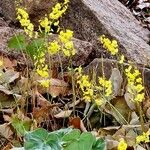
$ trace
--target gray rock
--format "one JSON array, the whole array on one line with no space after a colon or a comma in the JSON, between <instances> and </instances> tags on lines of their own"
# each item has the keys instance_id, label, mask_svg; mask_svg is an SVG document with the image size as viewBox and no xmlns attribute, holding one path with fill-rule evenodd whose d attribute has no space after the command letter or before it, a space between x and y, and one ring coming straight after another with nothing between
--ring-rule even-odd
<instances>
[{"instance_id":1,"label":"gray rock","mask_svg":"<svg viewBox=\"0 0 150 150\"><path fill-rule=\"evenodd\" d=\"M41 17L45 16L46 13L51 12L53 6L56 4L57 0L22 0L21 5L22 6L26 8L31 18L32 22L37 23L37 22ZM5 18L10 20L14 22L16 22L16 6L15 1L17 0L0 0L1 12Z\"/></svg>"},{"instance_id":2,"label":"gray rock","mask_svg":"<svg viewBox=\"0 0 150 150\"><path fill-rule=\"evenodd\" d=\"M93 50L93 47L91 43L77 39L73 38L74 45L77 53L75 55L73 58L73 66L76 66L83 65L87 64L89 55L90 55ZM8 52L11 56L11 53L15 53L17 54L18 52L13 50L13 52L7 47L7 43L10 38L15 34L20 33L18 32L22 32L22 30L19 30L8 27L0 27L0 46L1 44L0 49L0 53L3 53L8 54ZM68 66L69 64L69 58L67 58L62 55L61 56L62 61L63 65L64 66ZM49 39L51 41L55 40L57 37L57 35L51 35ZM59 61L57 60L59 60L58 56L54 56L56 57L53 57L54 62L58 63Z\"/></svg>"},{"instance_id":3,"label":"gray rock","mask_svg":"<svg viewBox=\"0 0 150 150\"><path fill-rule=\"evenodd\" d=\"M86 74L88 74L92 77L94 71L94 75L95 73L97 78L100 76L105 76L108 80L111 77L113 68L119 68L119 69L124 80L124 84L125 82L125 77L123 71L127 66L128 65L127 63L123 63L121 66L118 62L118 61L110 59L100 59L98 58L94 59L87 67L86 66L84 70ZM144 83L145 91L147 94L148 96L150 93L150 69L148 68L144 68L146 67L139 66L138 68L140 71L142 75L143 81Z\"/></svg>"},{"instance_id":4,"label":"gray rock","mask_svg":"<svg viewBox=\"0 0 150 150\"><path fill-rule=\"evenodd\" d=\"M150 46L147 44L149 40L150 36L150 32L146 29L144 29L128 9L117 0L72 0L68 11L62 21L62 23L63 27L72 29L75 33L75 37L84 40L91 42L95 47L96 51L96 55L99 56L103 52L99 43L98 38L100 35L104 34L111 38L115 39L119 42L120 48L121 53L122 53L126 56L128 60L131 60L138 64L143 64L147 66L150 66Z\"/></svg>"}]
</instances>

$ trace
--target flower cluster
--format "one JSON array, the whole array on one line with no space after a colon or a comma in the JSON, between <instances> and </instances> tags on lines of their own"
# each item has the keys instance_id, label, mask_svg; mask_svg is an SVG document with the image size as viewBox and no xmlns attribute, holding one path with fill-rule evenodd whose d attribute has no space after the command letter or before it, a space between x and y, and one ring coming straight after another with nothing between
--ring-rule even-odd
<instances>
[{"instance_id":1,"label":"flower cluster","mask_svg":"<svg viewBox=\"0 0 150 150\"><path fill-rule=\"evenodd\" d=\"M127 145L124 139L122 137L118 145L118 150L126 150L127 149Z\"/></svg>"},{"instance_id":2,"label":"flower cluster","mask_svg":"<svg viewBox=\"0 0 150 150\"><path fill-rule=\"evenodd\" d=\"M58 3L55 5L56 6L52 8L52 12L49 14L49 18L54 21L55 21L57 22L53 22L57 24L59 18L66 12L68 5L67 5L69 1L64 1L64 3Z\"/></svg>"},{"instance_id":3,"label":"flower cluster","mask_svg":"<svg viewBox=\"0 0 150 150\"><path fill-rule=\"evenodd\" d=\"M103 94L107 97L109 97L112 93L112 82L109 80L104 79L106 78L99 77L99 84L100 86L98 87L103 87L99 90L103 91Z\"/></svg>"},{"instance_id":4,"label":"flower cluster","mask_svg":"<svg viewBox=\"0 0 150 150\"><path fill-rule=\"evenodd\" d=\"M51 24L48 18L48 17L43 18L45 19L40 20L40 26L44 28L46 33L49 33L51 28L51 26L50 28ZM41 32L41 28L39 26L40 30Z\"/></svg>"},{"instance_id":5,"label":"flower cluster","mask_svg":"<svg viewBox=\"0 0 150 150\"><path fill-rule=\"evenodd\" d=\"M35 63L34 64L36 69L36 73L41 77L45 79L37 81L42 85L42 86L47 88L48 86L49 88L50 80L47 78L49 78L48 65L46 63L45 57L45 53L42 51L40 51L38 55L34 56Z\"/></svg>"},{"instance_id":6,"label":"flower cluster","mask_svg":"<svg viewBox=\"0 0 150 150\"><path fill-rule=\"evenodd\" d=\"M103 47L109 51L112 55L116 55L118 52L118 44L116 40L112 40L112 41L108 38L104 36L106 35L104 35L100 36L100 39L99 39L103 45Z\"/></svg>"},{"instance_id":7,"label":"flower cluster","mask_svg":"<svg viewBox=\"0 0 150 150\"><path fill-rule=\"evenodd\" d=\"M127 87L127 91L131 94L133 98L132 101L137 102L142 102L142 101L144 98L144 88L142 84L142 81L141 74L138 69L134 69L130 64L126 70L125 68L125 73L127 77L128 84Z\"/></svg>"},{"instance_id":8,"label":"flower cluster","mask_svg":"<svg viewBox=\"0 0 150 150\"><path fill-rule=\"evenodd\" d=\"M45 79L37 81L41 84L40 85L46 88L48 88L50 84L50 79Z\"/></svg>"},{"instance_id":9,"label":"flower cluster","mask_svg":"<svg viewBox=\"0 0 150 150\"><path fill-rule=\"evenodd\" d=\"M55 26L59 26L59 18L63 17L62 16L66 11L68 7L69 0L63 0L65 1L61 3L57 3L52 9L52 12L48 15L45 16L44 19L40 20L39 23L40 21L40 25L41 26L39 27L41 31L41 28L40 27L42 27L44 28L46 33L49 33L51 30L51 25L53 24Z\"/></svg>"},{"instance_id":10,"label":"flower cluster","mask_svg":"<svg viewBox=\"0 0 150 150\"><path fill-rule=\"evenodd\" d=\"M62 50L65 56L69 57L75 55L76 52L74 46L73 42L71 40L73 36L73 31L69 30L66 30L66 32L62 31L60 32L59 37L59 38L63 45L62 48Z\"/></svg>"},{"instance_id":11,"label":"flower cluster","mask_svg":"<svg viewBox=\"0 0 150 150\"><path fill-rule=\"evenodd\" d=\"M147 133L143 132L143 134L136 137L136 143L139 144L141 142L147 143L150 142L150 131L145 132Z\"/></svg>"},{"instance_id":12,"label":"flower cluster","mask_svg":"<svg viewBox=\"0 0 150 150\"><path fill-rule=\"evenodd\" d=\"M124 55L121 55L119 62L121 64L123 64L125 57L124 59Z\"/></svg>"},{"instance_id":13,"label":"flower cluster","mask_svg":"<svg viewBox=\"0 0 150 150\"><path fill-rule=\"evenodd\" d=\"M32 37L33 36L34 26L31 22L29 18L29 16L25 9L19 8L15 9L17 10L17 18L19 21L21 25L24 29L25 33L29 35L29 37Z\"/></svg>"},{"instance_id":14,"label":"flower cluster","mask_svg":"<svg viewBox=\"0 0 150 150\"><path fill-rule=\"evenodd\" d=\"M95 85L95 82L91 81L93 80L90 80L88 75L83 75L82 72L82 68L80 67L76 69L78 73L77 82L79 84L79 88L80 88L83 94L83 99L86 101L90 102L94 101L98 106L100 106L105 103L109 96L111 96L112 92L112 85L111 81L107 80L103 78L99 78L99 82L98 85Z\"/></svg>"},{"instance_id":15,"label":"flower cluster","mask_svg":"<svg viewBox=\"0 0 150 150\"><path fill-rule=\"evenodd\" d=\"M61 48L61 47L57 41L52 41L54 42L50 42L48 46L48 51L50 55L53 55L58 53Z\"/></svg>"}]
</instances>

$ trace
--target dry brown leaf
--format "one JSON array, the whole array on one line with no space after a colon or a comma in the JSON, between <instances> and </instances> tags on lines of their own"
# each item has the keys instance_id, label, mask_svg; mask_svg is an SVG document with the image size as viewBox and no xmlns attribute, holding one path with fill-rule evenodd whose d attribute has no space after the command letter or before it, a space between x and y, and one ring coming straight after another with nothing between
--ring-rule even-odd
<instances>
[{"instance_id":1,"label":"dry brown leaf","mask_svg":"<svg viewBox=\"0 0 150 150\"><path fill-rule=\"evenodd\" d=\"M62 80L52 78L51 80L50 78L50 87L49 88L45 88L41 86L38 86L38 92L39 90L41 94L46 93L48 92L52 97L56 97L60 95L64 96L65 95L69 92L70 88L69 89L69 84Z\"/></svg>"},{"instance_id":2,"label":"dry brown leaf","mask_svg":"<svg viewBox=\"0 0 150 150\"><path fill-rule=\"evenodd\" d=\"M133 99L133 95L129 94L131 93L126 92L124 95L125 100L127 104L131 110L135 110L136 108L135 103L132 101L131 100Z\"/></svg>"},{"instance_id":3,"label":"dry brown leaf","mask_svg":"<svg viewBox=\"0 0 150 150\"><path fill-rule=\"evenodd\" d=\"M19 78L19 72L17 72L13 70L6 70L6 72L4 72L0 78L1 79L1 83L8 83L6 84L11 83L14 81Z\"/></svg>"},{"instance_id":4,"label":"dry brown leaf","mask_svg":"<svg viewBox=\"0 0 150 150\"><path fill-rule=\"evenodd\" d=\"M128 129L130 130L126 130L126 134L125 138L127 143L127 145L131 147L136 145L136 137L137 135L135 131L133 130L135 129Z\"/></svg>"},{"instance_id":5,"label":"dry brown leaf","mask_svg":"<svg viewBox=\"0 0 150 150\"><path fill-rule=\"evenodd\" d=\"M34 118L38 124L39 124L47 120L49 120L49 115L51 111L48 107L43 107L45 108L33 108L33 112L32 113Z\"/></svg>"},{"instance_id":6,"label":"dry brown leaf","mask_svg":"<svg viewBox=\"0 0 150 150\"><path fill-rule=\"evenodd\" d=\"M123 79L121 74L118 68L114 68L113 67L112 72L110 79L112 81L113 87L114 96L121 96L122 94L121 86L122 86Z\"/></svg>"},{"instance_id":7,"label":"dry brown leaf","mask_svg":"<svg viewBox=\"0 0 150 150\"><path fill-rule=\"evenodd\" d=\"M70 116L72 112L72 110L66 110L62 111L59 113L53 116L56 118L66 118Z\"/></svg>"},{"instance_id":8,"label":"dry brown leaf","mask_svg":"<svg viewBox=\"0 0 150 150\"><path fill-rule=\"evenodd\" d=\"M37 106L46 107L46 106L50 106L54 107L51 103L51 102L46 99L38 92L36 92L35 95L37 102Z\"/></svg>"},{"instance_id":9,"label":"dry brown leaf","mask_svg":"<svg viewBox=\"0 0 150 150\"><path fill-rule=\"evenodd\" d=\"M3 115L4 121L9 122L11 121L11 117L8 115Z\"/></svg>"},{"instance_id":10,"label":"dry brown leaf","mask_svg":"<svg viewBox=\"0 0 150 150\"><path fill-rule=\"evenodd\" d=\"M3 67L7 68L8 69L14 69L15 66L17 66L17 61L15 59L11 60L7 57L1 56L0 55L0 60L3 60Z\"/></svg>"},{"instance_id":11,"label":"dry brown leaf","mask_svg":"<svg viewBox=\"0 0 150 150\"><path fill-rule=\"evenodd\" d=\"M76 117L72 118L73 117L69 118L69 125L75 127L73 128L79 129L83 132L87 132L86 128L85 127L83 122L80 117Z\"/></svg>"},{"instance_id":12,"label":"dry brown leaf","mask_svg":"<svg viewBox=\"0 0 150 150\"><path fill-rule=\"evenodd\" d=\"M125 101L123 96L121 97L117 97L112 100L111 101L111 102L114 107L111 106L107 106L105 107L105 111L110 114L121 124L128 124L128 120L129 120L131 114L131 110L130 109L126 103L126 101Z\"/></svg>"},{"instance_id":13,"label":"dry brown leaf","mask_svg":"<svg viewBox=\"0 0 150 150\"><path fill-rule=\"evenodd\" d=\"M107 150L117 150L117 149L119 142L111 138L109 137L111 136L107 136L105 139L107 144Z\"/></svg>"},{"instance_id":14,"label":"dry brown leaf","mask_svg":"<svg viewBox=\"0 0 150 150\"><path fill-rule=\"evenodd\" d=\"M130 125L131 123L131 125L135 125L140 124L139 119L139 118L136 113L137 112L132 112L131 117Z\"/></svg>"},{"instance_id":15,"label":"dry brown leaf","mask_svg":"<svg viewBox=\"0 0 150 150\"><path fill-rule=\"evenodd\" d=\"M150 108L148 108L146 112L146 117L150 119Z\"/></svg>"},{"instance_id":16,"label":"dry brown leaf","mask_svg":"<svg viewBox=\"0 0 150 150\"><path fill-rule=\"evenodd\" d=\"M0 86L0 92L2 92L6 94L7 95L9 95L14 94L12 92L5 87L1 85Z\"/></svg>"},{"instance_id":17,"label":"dry brown leaf","mask_svg":"<svg viewBox=\"0 0 150 150\"><path fill-rule=\"evenodd\" d=\"M118 141L122 138L124 138L126 134L126 130L124 128L120 128L112 137L116 140Z\"/></svg>"},{"instance_id":18,"label":"dry brown leaf","mask_svg":"<svg viewBox=\"0 0 150 150\"><path fill-rule=\"evenodd\" d=\"M12 144L10 143L8 143L5 147L4 146L2 150L10 150L12 148Z\"/></svg>"},{"instance_id":19,"label":"dry brown leaf","mask_svg":"<svg viewBox=\"0 0 150 150\"><path fill-rule=\"evenodd\" d=\"M1 125L0 126L0 134L7 139L12 139L13 137L12 138L13 133L8 123L6 123Z\"/></svg>"}]
</instances>

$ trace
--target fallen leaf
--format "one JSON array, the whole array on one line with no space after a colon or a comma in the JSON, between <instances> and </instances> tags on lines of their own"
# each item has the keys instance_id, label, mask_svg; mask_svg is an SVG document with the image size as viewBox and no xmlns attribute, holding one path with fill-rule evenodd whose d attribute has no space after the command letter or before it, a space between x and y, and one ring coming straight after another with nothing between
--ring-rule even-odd
<instances>
[{"instance_id":1,"label":"fallen leaf","mask_svg":"<svg viewBox=\"0 0 150 150\"><path fill-rule=\"evenodd\" d=\"M118 68L113 68L112 71L111 78L110 76L110 81L111 81L113 86L113 90L114 96L121 96L122 94L121 88L123 80L122 76Z\"/></svg>"},{"instance_id":2,"label":"fallen leaf","mask_svg":"<svg viewBox=\"0 0 150 150\"><path fill-rule=\"evenodd\" d=\"M9 125L11 125L9 123L5 123L5 124L0 125L0 135L1 135L7 139L9 140L13 138L13 136L12 138L13 133Z\"/></svg>"},{"instance_id":3,"label":"fallen leaf","mask_svg":"<svg viewBox=\"0 0 150 150\"><path fill-rule=\"evenodd\" d=\"M131 93L126 92L124 95L125 100L127 104L131 110L135 110L136 108L135 103L131 100L133 99L133 95L129 94Z\"/></svg>"},{"instance_id":4,"label":"fallen leaf","mask_svg":"<svg viewBox=\"0 0 150 150\"><path fill-rule=\"evenodd\" d=\"M6 72L4 72L0 78L1 79L0 82L2 84L7 83L8 84L13 82L14 81L18 78L19 78L19 72L17 72L13 70L6 70Z\"/></svg>"},{"instance_id":5,"label":"fallen leaf","mask_svg":"<svg viewBox=\"0 0 150 150\"><path fill-rule=\"evenodd\" d=\"M132 112L131 115L131 119L130 124L132 125L136 125L140 123L139 120L139 118L135 112Z\"/></svg>"},{"instance_id":6,"label":"fallen leaf","mask_svg":"<svg viewBox=\"0 0 150 150\"><path fill-rule=\"evenodd\" d=\"M41 94L46 93L48 92L52 97L56 97L60 95L64 96L65 95L67 94L70 89L69 86L69 84L62 80L56 79L52 79L54 78L50 79L50 84L49 88L45 88L41 86L38 85L38 92L39 90Z\"/></svg>"},{"instance_id":7,"label":"fallen leaf","mask_svg":"<svg viewBox=\"0 0 150 150\"><path fill-rule=\"evenodd\" d=\"M72 110L64 110L66 111L61 111L61 112L53 116L56 118L66 118L70 116L72 112Z\"/></svg>"}]
</instances>

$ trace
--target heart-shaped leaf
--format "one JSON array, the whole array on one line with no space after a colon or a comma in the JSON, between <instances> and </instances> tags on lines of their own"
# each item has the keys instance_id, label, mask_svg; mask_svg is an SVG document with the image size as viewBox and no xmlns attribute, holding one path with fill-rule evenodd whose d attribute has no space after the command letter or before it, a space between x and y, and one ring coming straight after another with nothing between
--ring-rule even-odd
<instances>
[{"instance_id":1,"label":"heart-shaped leaf","mask_svg":"<svg viewBox=\"0 0 150 150\"><path fill-rule=\"evenodd\" d=\"M24 146L25 150L61 150L62 146L61 148L61 143L57 135L58 134L53 133L49 133L44 129L41 128L31 132L28 132L25 136L25 141Z\"/></svg>"}]
</instances>

